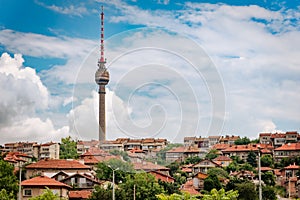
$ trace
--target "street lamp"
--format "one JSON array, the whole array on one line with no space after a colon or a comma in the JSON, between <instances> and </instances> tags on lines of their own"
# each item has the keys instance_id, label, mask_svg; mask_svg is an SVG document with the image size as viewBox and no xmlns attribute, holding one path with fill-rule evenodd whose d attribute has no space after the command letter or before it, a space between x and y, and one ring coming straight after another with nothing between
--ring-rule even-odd
<instances>
[{"instance_id":1,"label":"street lamp","mask_svg":"<svg viewBox=\"0 0 300 200\"><path fill-rule=\"evenodd\" d=\"M115 200L115 171L119 170L119 168L114 169L109 165L107 165L108 167L112 169L113 173L113 182L112 180L113 184L113 189L112 193L113 193L112 199Z\"/></svg>"},{"instance_id":2,"label":"street lamp","mask_svg":"<svg viewBox=\"0 0 300 200\"><path fill-rule=\"evenodd\" d=\"M261 176L261 154L260 149L261 149L260 145L257 145L258 149L258 168L259 182L259 200L262 200L262 191Z\"/></svg>"}]
</instances>

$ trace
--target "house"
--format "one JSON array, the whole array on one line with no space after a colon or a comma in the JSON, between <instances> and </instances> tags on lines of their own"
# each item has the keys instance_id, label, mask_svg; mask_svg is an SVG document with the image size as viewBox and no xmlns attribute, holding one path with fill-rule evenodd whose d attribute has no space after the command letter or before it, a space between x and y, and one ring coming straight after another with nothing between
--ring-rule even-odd
<instances>
[{"instance_id":1,"label":"house","mask_svg":"<svg viewBox=\"0 0 300 200\"><path fill-rule=\"evenodd\" d=\"M286 135L285 140L286 138L286 143L296 143L298 140L299 133L296 131L289 131L291 132L286 132L285 137Z\"/></svg>"},{"instance_id":2,"label":"house","mask_svg":"<svg viewBox=\"0 0 300 200\"><path fill-rule=\"evenodd\" d=\"M55 174L61 171L63 171L66 173L89 173L92 169L88 166L83 164L76 160L72 160L56 159L58 160L53 159L47 160L48 159L44 160L41 160L35 163L30 164L25 167L26 171L26 178L29 179L29 178L37 175L41 175L45 173L50 173Z\"/></svg>"},{"instance_id":3,"label":"house","mask_svg":"<svg viewBox=\"0 0 300 200\"><path fill-rule=\"evenodd\" d=\"M193 185L196 190L198 190L198 191L203 189L204 187L204 181L208 176L207 174L200 172L196 173L193 177Z\"/></svg>"},{"instance_id":4,"label":"house","mask_svg":"<svg viewBox=\"0 0 300 200\"><path fill-rule=\"evenodd\" d=\"M60 144L58 143L53 142L49 142L47 143L37 145L39 144L37 144L33 146L33 150L34 154L33 156L37 158L38 160L43 159L59 159Z\"/></svg>"},{"instance_id":5,"label":"house","mask_svg":"<svg viewBox=\"0 0 300 200\"><path fill-rule=\"evenodd\" d=\"M253 180L255 176L255 175L252 171L244 170L242 170L240 171L231 172L229 175L229 176L233 176L238 178L240 179L244 179Z\"/></svg>"},{"instance_id":6,"label":"house","mask_svg":"<svg viewBox=\"0 0 300 200\"><path fill-rule=\"evenodd\" d=\"M6 152L17 152L24 153L30 156L33 156L33 146L37 144L37 142L16 142L14 143L8 143L4 144L4 149L1 151Z\"/></svg>"},{"instance_id":7,"label":"house","mask_svg":"<svg viewBox=\"0 0 300 200\"><path fill-rule=\"evenodd\" d=\"M77 142L77 147L76 145L78 155L80 155L84 153L90 149L92 147L94 147L99 148L100 144L100 141L96 140L84 141L80 140L78 141Z\"/></svg>"},{"instance_id":8,"label":"house","mask_svg":"<svg viewBox=\"0 0 300 200\"><path fill-rule=\"evenodd\" d=\"M197 191L193 185L193 180L187 180L189 181L185 181L187 182L181 186L180 191L186 192L190 194L191 195L200 195L200 192Z\"/></svg>"},{"instance_id":9,"label":"house","mask_svg":"<svg viewBox=\"0 0 300 200\"><path fill-rule=\"evenodd\" d=\"M289 197L298 197L297 182L298 181L297 174L299 172L300 168L300 166L296 165L295 166L295 162L293 165L288 165L290 166L284 167L281 171L281 177L280 175L281 186L285 187Z\"/></svg>"},{"instance_id":10,"label":"house","mask_svg":"<svg viewBox=\"0 0 300 200\"><path fill-rule=\"evenodd\" d=\"M92 192L91 190L71 190L73 191L69 191L69 200L83 200L87 199L91 196Z\"/></svg>"},{"instance_id":11,"label":"house","mask_svg":"<svg viewBox=\"0 0 300 200\"><path fill-rule=\"evenodd\" d=\"M149 162L145 161L140 162L132 163L135 170L139 171L143 171L147 172L152 171L157 171L162 173L166 175L169 175L169 171L170 169L166 167L159 165Z\"/></svg>"},{"instance_id":12,"label":"house","mask_svg":"<svg viewBox=\"0 0 300 200\"><path fill-rule=\"evenodd\" d=\"M100 182L92 177L86 174L85 174L76 173L72 175L65 178L59 181L63 183L64 183L72 187L72 188L76 188L78 190L85 190L90 189L92 190L96 185L100 185Z\"/></svg>"},{"instance_id":13,"label":"house","mask_svg":"<svg viewBox=\"0 0 300 200\"><path fill-rule=\"evenodd\" d=\"M207 153L207 150L198 148L199 147L190 146L186 147L182 146L181 147L177 147L170 150L166 152L166 161L173 162L178 160L182 161L187 158L189 157L193 157L198 156L196 157L204 158Z\"/></svg>"},{"instance_id":14,"label":"house","mask_svg":"<svg viewBox=\"0 0 300 200\"><path fill-rule=\"evenodd\" d=\"M115 140L109 140L103 141L100 145L100 149L107 151L114 150L124 151L124 144L128 138L119 138Z\"/></svg>"},{"instance_id":15,"label":"house","mask_svg":"<svg viewBox=\"0 0 300 200\"><path fill-rule=\"evenodd\" d=\"M209 143L209 147L211 147L219 143L219 142L221 138L221 136L208 136Z\"/></svg>"},{"instance_id":16,"label":"house","mask_svg":"<svg viewBox=\"0 0 300 200\"><path fill-rule=\"evenodd\" d=\"M71 188L70 186L50 178L45 176L38 176L31 179L25 180L21 182L22 190L22 195L21 200L25 200L41 195L44 191L46 187L50 189L53 193L58 195L59 197L68 198L68 192Z\"/></svg>"},{"instance_id":17,"label":"house","mask_svg":"<svg viewBox=\"0 0 300 200\"><path fill-rule=\"evenodd\" d=\"M193 165L192 170L193 168L193 174L195 174L199 172L207 174L207 173L209 169L217 167L221 167L222 166L218 164L213 161L209 160L205 159L207 160L200 161L199 163Z\"/></svg>"},{"instance_id":18,"label":"house","mask_svg":"<svg viewBox=\"0 0 300 200\"><path fill-rule=\"evenodd\" d=\"M224 144L229 144L233 145L236 140L241 138L238 136L231 135L233 136L226 135L225 137L223 136L221 137L219 143Z\"/></svg>"},{"instance_id":19,"label":"house","mask_svg":"<svg viewBox=\"0 0 300 200\"><path fill-rule=\"evenodd\" d=\"M181 166L181 171L187 173L189 177L190 176L192 175L193 168L192 170L192 168L194 164L189 164Z\"/></svg>"},{"instance_id":20,"label":"house","mask_svg":"<svg viewBox=\"0 0 300 200\"><path fill-rule=\"evenodd\" d=\"M229 147L223 150L222 151L223 155L230 157L232 156L236 156L245 161L247 160L248 155L251 151L257 154L258 154L259 149L263 156L264 150L264 149L271 150L274 148L270 145L266 144L248 144L246 145L232 145ZM271 151L266 151L266 154L269 154L270 152Z\"/></svg>"},{"instance_id":21,"label":"house","mask_svg":"<svg viewBox=\"0 0 300 200\"><path fill-rule=\"evenodd\" d=\"M170 176L165 174L158 171L149 171L148 173L152 174L155 178L156 180L160 180L164 182L173 183L175 182L175 179L174 178Z\"/></svg>"},{"instance_id":22,"label":"house","mask_svg":"<svg viewBox=\"0 0 300 200\"><path fill-rule=\"evenodd\" d=\"M286 137L285 133L274 133L276 134L272 134L271 137L271 141L275 149L276 148L277 148L281 146L286 143Z\"/></svg>"},{"instance_id":23,"label":"house","mask_svg":"<svg viewBox=\"0 0 300 200\"><path fill-rule=\"evenodd\" d=\"M213 149L215 149L219 151L221 151L232 146L233 145L227 144L223 144L219 143L214 145L210 148Z\"/></svg>"},{"instance_id":24,"label":"house","mask_svg":"<svg viewBox=\"0 0 300 200\"><path fill-rule=\"evenodd\" d=\"M274 150L274 157L275 161L280 162L283 158L292 157L296 157L300 156L300 142L296 142L298 143L291 143L285 144L275 149Z\"/></svg>"},{"instance_id":25,"label":"house","mask_svg":"<svg viewBox=\"0 0 300 200\"><path fill-rule=\"evenodd\" d=\"M219 155L217 158L213 159L214 162L223 167L227 167L232 161L232 159L230 157L226 156Z\"/></svg>"},{"instance_id":26,"label":"house","mask_svg":"<svg viewBox=\"0 0 300 200\"><path fill-rule=\"evenodd\" d=\"M272 133L260 133L259 136L259 143L262 144L271 144L272 143L271 138Z\"/></svg>"},{"instance_id":27,"label":"house","mask_svg":"<svg viewBox=\"0 0 300 200\"><path fill-rule=\"evenodd\" d=\"M25 163L29 163L32 162L32 156L30 156L24 153L16 152L9 152L7 153L3 153L2 155L4 156L4 160L14 165L15 169L19 168L20 166L24 166Z\"/></svg>"}]
</instances>

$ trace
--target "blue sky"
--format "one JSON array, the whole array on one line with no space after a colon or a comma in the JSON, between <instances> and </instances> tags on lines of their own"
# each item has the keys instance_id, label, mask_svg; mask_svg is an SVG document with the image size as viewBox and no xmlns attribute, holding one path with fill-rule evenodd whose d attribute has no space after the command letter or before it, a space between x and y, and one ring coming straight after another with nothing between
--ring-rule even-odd
<instances>
[{"instance_id":1,"label":"blue sky","mask_svg":"<svg viewBox=\"0 0 300 200\"><path fill-rule=\"evenodd\" d=\"M0 131L2 138L0 143L23 140L56 141L68 135L80 139L97 139L97 87L93 80L99 52L100 8L103 4L105 12L105 47L111 79L107 91L107 139L114 139L118 137L162 137L181 143L184 136L198 136L236 134L253 138L257 137L258 133L295 130L299 131L300 117L299 59L300 51L299 1L183 1L161 0L143 1L139 0L125 1L78 0L72 1L13 0L0 2L0 71L1 93L3 97L0 101Z\"/></svg>"}]
</instances>

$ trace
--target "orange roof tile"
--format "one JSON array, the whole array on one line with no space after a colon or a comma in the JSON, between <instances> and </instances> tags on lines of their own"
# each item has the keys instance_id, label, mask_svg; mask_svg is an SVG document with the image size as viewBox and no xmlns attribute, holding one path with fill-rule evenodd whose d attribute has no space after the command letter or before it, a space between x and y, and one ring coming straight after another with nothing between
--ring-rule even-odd
<instances>
[{"instance_id":1,"label":"orange roof tile","mask_svg":"<svg viewBox=\"0 0 300 200\"><path fill-rule=\"evenodd\" d=\"M275 133L271 135L271 138L285 138L285 133Z\"/></svg>"},{"instance_id":2,"label":"orange roof tile","mask_svg":"<svg viewBox=\"0 0 300 200\"><path fill-rule=\"evenodd\" d=\"M284 168L285 169L286 169L293 170L291 169L295 170L300 169L300 166L296 165L295 166L295 162L293 165L290 165Z\"/></svg>"},{"instance_id":3,"label":"orange roof tile","mask_svg":"<svg viewBox=\"0 0 300 200\"><path fill-rule=\"evenodd\" d=\"M26 166L26 169L90 169L90 167L81 163L76 160L71 160L55 159L51 159L49 160L41 160L35 163L29 164L31 165Z\"/></svg>"},{"instance_id":4,"label":"orange roof tile","mask_svg":"<svg viewBox=\"0 0 300 200\"><path fill-rule=\"evenodd\" d=\"M273 134L271 133L260 133L259 135L260 137L265 136L271 136Z\"/></svg>"},{"instance_id":5,"label":"orange roof tile","mask_svg":"<svg viewBox=\"0 0 300 200\"><path fill-rule=\"evenodd\" d=\"M157 171L150 171L149 173L153 175L156 179L156 180L160 180L166 182L173 183L175 180L173 177L166 175Z\"/></svg>"},{"instance_id":6,"label":"orange roof tile","mask_svg":"<svg viewBox=\"0 0 300 200\"><path fill-rule=\"evenodd\" d=\"M217 143L219 144L215 144L212 148L212 149L221 150L228 148L232 145L228 144L225 144Z\"/></svg>"},{"instance_id":7,"label":"orange roof tile","mask_svg":"<svg viewBox=\"0 0 300 200\"><path fill-rule=\"evenodd\" d=\"M92 192L93 191L87 190L82 190L78 191L69 191L69 198L87 199L91 196Z\"/></svg>"},{"instance_id":8,"label":"orange roof tile","mask_svg":"<svg viewBox=\"0 0 300 200\"><path fill-rule=\"evenodd\" d=\"M196 195L201 194L194 188L193 184L193 180L190 180L188 181L184 184L180 190L183 191L184 191L192 195Z\"/></svg>"},{"instance_id":9,"label":"orange roof tile","mask_svg":"<svg viewBox=\"0 0 300 200\"><path fill-rule=\"evenodd\" d=\"M298 136L298 132L296 131L290 131L285 133L288 135L292 135L297 134Z\"/></svg>"},{"instance_id":10,"label":"orange roof tile","mask_svg":"<svg viewBox=\"0 0 300 200\"><path fill-rule=\"evenodd\" d=\"M296 143L292 143L284 144L282 146L275 149L273 150L276 151L299 151L300 149L300 142Z\"/></svg>"},{"instance_id":11,"label":"orange roof tile","mask_svg":"<svg viewBox=\"0 0 300 200\"><path fill-rule=\"evenodd\" d=\"M141 161L143 162L134 162L133 165L135 170L153 171L168 171L169 169L169 168L149 162L145 161Z\"/></svg>"},{"instance_id":12,"label":"orange roof tile","mask_svg":"<svg viewBox=\"0 0 300 200\"><path fill-rule=\"evenodd\" d=\"M223 156L221 155L216 158L212 160L214 161L231 161L233 160L229 157L227 156Z\"/></svg>"},{"instance_id":13,"label":"orange roof tile","mask_svg":"<svg viewBox=\"0 0 300 200\"><path fill-rule=\"evenodd\" d=\"M41 186L46 187L57 186L62 187L71 188L70 186L55 180L50 178L46 176L37 176L39 177L34 177L34 178L22 181L21 184L23 186Z\"/></svg>"}]
</instances>

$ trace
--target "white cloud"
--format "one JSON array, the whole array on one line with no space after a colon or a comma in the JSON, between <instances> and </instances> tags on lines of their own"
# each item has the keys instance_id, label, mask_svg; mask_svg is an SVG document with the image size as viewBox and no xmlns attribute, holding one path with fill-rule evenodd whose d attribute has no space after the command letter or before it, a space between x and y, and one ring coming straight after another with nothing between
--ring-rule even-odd
<instances>
[{"instance_id":1,"label":"white cloud","mask_svg":"<svg viewBox=\"0 0 300 200\"><path fill-rule=\"evenodd\" d=\"M50 118L43 120L37 116L38 112L42 113L48 109L49 102L51 99L48 90L42 82L33 68L23 66L24 60L20 54L17 54L12 57L7 53L3 53L0 58L0 84L1 86L0 91L1 95L0 102L0 123L1 143L18 141L23 140L32 140L40 142L43 141L58 141L61 137L65 137L69 129L66 125L56 130Z\"/></svg>"},{"instance_id":2,"label":"white cloud","mask_svg":"<svg viewBox=\"0 0 300 200\"><path fill-rule=\"evenodd\" d=\"M52 4L53 5L46 5L46 4L42 2L36 1L37 4L55 12L62 14L74 16L78 16L83 17L81 16L88 13L88 12L85 6L81 5L80 6L70 5L63 7Z\"/></svg>"}]
</instances>

